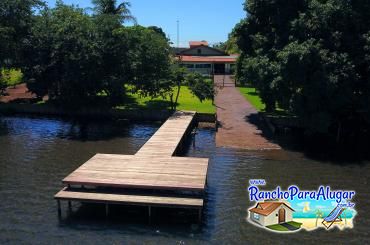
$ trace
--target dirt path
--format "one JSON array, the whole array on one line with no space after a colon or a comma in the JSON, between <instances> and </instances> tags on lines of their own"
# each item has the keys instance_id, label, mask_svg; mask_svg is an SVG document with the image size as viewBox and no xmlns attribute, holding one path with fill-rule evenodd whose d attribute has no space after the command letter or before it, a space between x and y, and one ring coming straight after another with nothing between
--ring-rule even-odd
<instances>
[{"instance_id":1,"label":"dirt path","mask_svg":"<svg viewBox=\"0 0 370 245\"><path fill-rule=\"evenodd\" d=\"M5 91L6 96L0 96L0 102L7 103L12 102L18 100L28 100L35 99L36 97L36 95L28 91L27 85L24 83L17 85L14 87L8 87Z\"/></svg>"},{"instance_id":2,"label":"dirt path","mask_svg":"<svg viewBox=\"0 0 370 245\"><path fill-rule=\"evenodd\" d=\"M255 125L262 126L262 124L259 120L256 109L248 102L245 99L234 85L234 83L230 76L215 76L215 82L216 86L225 85L223 88L219 88L215 99L215 103L217 107L217 117L220 124L216 137L216 145L219 147L226 147L239 148L253 150L280 149L278 145L271 142L262 135L262 131Z\"/></svg>"}]
</instances>

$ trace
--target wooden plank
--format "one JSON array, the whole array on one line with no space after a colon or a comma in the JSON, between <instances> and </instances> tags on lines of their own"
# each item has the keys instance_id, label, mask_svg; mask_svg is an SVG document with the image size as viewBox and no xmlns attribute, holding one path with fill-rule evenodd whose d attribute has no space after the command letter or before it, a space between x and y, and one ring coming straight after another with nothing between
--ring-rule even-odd
<instances>
[{"instance_id":1,"label":"wooden plank","mask_svg":"<svg viewBox=\"0 0 370 245\"><path fill-rule=\"evenodd\" d=\"M171 156L175 154L175 152L183 138L185 134L190 127L195 115L195 112L177 112L172 116L170 117L136 154L136 155L153 156Z\"/></svg>"},{"instance_id":2,"label":"wooden plank","mask_svg":"<svg viewBox=\"0 0 370 245\"><path fill-rule=\"evenodd\" d=\"M198 198L171 197L163 196L158 196L122 194L97 193L68 190L65 188L59 192L55 195L55 199L60 200L78 201L100 203L113 203L120 204L141 205L164 206L194 207L203 207L203 200Z\"/></svg>"},{"instance_id":3,"label":"wooden plank","mask_svg":"<svg viewBox=\"0 0 370 245\"><path fill-rule=\"evenodd\" d=\"M115 177L105 176L79 175L80 176L72 176L62 182L65 184L76 185L97 186L101 186L123 188L153 189L166 190L193 191L204 191L205 185L205 177L197 180L183 178L179 178L171 179L167 178L172 175L168 175L161 179L151 178L145 175L143 176L139 176L123 179Z\"/></svg>"},{"instance_id":4,"label":"wooden plank","mask_svg":"<svg viewBox=\"0 0 370 245\"><path fill-rule=\"evenodd\" d=\"M181 158L172 156L186 133L190 128L195 113L175 112L138 152L136 155L97 154L92 158L73 172L62 181L66 184L77 185L106 186L128 188L162 189L175 190L189 190L204 191L208 167L208 159L198 158Z\"/></svg>"},{"instance_id":5,"label":"wooden plank","mask_svg":"<svg viewBox=\"0 0 370 245\"><path fill-rule=\"evenodd\" d=\"M125 161L115 160L111 160L110 158L104 159L102 158L98 159L94 157L80 167L75 171L84 170L108 171L108 169L112 171L121 172L131 172L136 171L140 172L167 173L175 173L179 172L184 175L205 175L207 170L208 164L208 159L194 158L181 158L177 157L163 158L145 158L132 156L131 158L127 158Z\"/></svg>"}]
</instances>

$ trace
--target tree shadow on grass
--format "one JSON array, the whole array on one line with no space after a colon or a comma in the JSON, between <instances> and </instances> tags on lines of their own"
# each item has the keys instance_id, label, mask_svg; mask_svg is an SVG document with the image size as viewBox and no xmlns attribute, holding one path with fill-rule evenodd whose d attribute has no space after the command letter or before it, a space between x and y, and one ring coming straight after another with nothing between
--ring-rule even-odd
<instances>
[{"instance_id":1,"label":"tree shadow on grass","mask_svg":"<svg viewBox=\"0 0 370 245\"><path fill-rule=\"evenodd\" d=\"M142 104L138 103L138 99L132 96L128 95L124 102L123 101L123 105L118 108L130 109L149 110L166 110L171 109L171 102L167 100L157 98L146 101ZM177 106L179 105L177 102Z\"/></svg>"},{"instance_id":2,"label":"tree shadow on grass","mask_svg":"<svg viewBox=\"0 0 370 245\"><path fill-rule=\"evenodd\" d=\"M253 96L259 96L259 93L250 91L245 94L247 94Z\"/></svg>"},{"instance_id":3,"label":"tree shadow on grass","mask_svg":"<svg viewBox=\"0 0 370 245\"><path fill-rule=\"evenodd\" d=\"M170 109L171 107L171 102L163 100L159 100L155 99L157 100L153 100L145 102L145 108L148 109Z\"/></svg>"}]
</instances>

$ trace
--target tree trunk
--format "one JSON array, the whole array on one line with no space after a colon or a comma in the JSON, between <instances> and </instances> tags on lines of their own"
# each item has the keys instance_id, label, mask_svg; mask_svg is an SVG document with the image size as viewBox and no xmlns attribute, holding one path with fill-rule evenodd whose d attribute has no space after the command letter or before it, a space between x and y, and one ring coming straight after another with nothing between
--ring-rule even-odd
<instances>
[{"instance_id":1,"label":"tree trunk","mask_svg":"<svg viewBox=\"0 0 370 245\"><path fill-rule=\"evenodd\" d=\"M339 143L341 136L341 131L342 123L340 122L338 126L337 132L336 143Z\"/></svg>"},{"instance_id":2,"label":"tree trunk","mask_svg":"<svg viewBox=\"0 0 370 245\"><path fill-rule=\"evenodd\" d=\"M182 85L178 84L177 94L176 97L174 110L176 110L177 106L177 104L180 92L181 86Z\"/></svg>"},{"instance_id":3,"label":"tree trunk","mask_svg":"<svg viewBox=\"0 0 370 245\"><path fill-rule=\"evenodd\" d=\"M170 96L171 108L171 110L174 110L174 104L173 99L173 95L171 92Z\"/></svg>"}]
</instances>

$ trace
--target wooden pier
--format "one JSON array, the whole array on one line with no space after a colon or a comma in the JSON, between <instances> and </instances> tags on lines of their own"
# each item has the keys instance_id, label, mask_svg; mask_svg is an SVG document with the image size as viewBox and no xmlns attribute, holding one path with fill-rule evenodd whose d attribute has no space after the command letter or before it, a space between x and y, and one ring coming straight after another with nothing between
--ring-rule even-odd
<instances>
[{"instance_id":1,"label":"wooden pier","mask_svg":"<svg viewBox=\"0 0 370 245\"><path fill-rule=\"evenodd\" d=\"M194 122L195 112L175 112L145 144L135 155L123 155L101 154L96 155L65 178L62 182L67 186L54 196L58 203L58 214L61 215L61 200L66 200L71 208L71 201L102 203L106 204L106 214L109 214L109 204L118 204L147 206L150 218L152 207L169 207L197 209L200 220L202 212L204 193L207 178L208 158L198 158L176 157L177 152L181 149L184 140L191 131ZM186 196L182 192L187 192Z\"/></svg>"}]
</instances>

